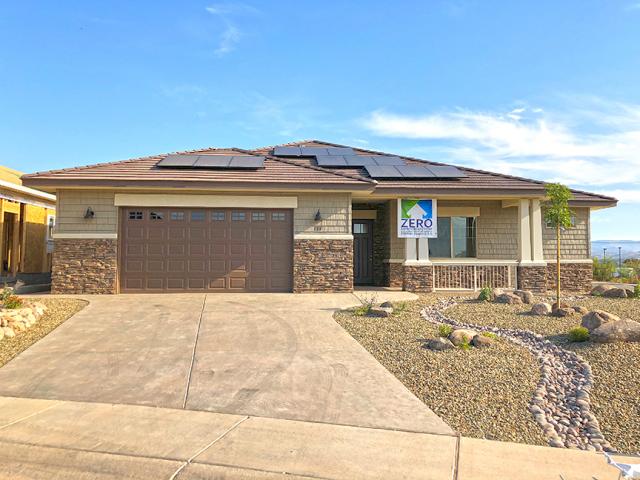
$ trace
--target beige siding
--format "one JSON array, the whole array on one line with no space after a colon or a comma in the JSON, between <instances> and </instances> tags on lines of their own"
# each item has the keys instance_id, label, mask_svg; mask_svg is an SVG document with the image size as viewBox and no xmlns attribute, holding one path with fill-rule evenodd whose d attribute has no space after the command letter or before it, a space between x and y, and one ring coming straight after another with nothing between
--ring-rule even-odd
<instances>
[{"instance_id":1,"label":"beige siding","mask_svg":"<svg viewBox=\"0 0 640 480\"><path fill-rule=\"evenodd\" d=\"M306 194L298 196L298 207L294 213L294 233L345 234L351 233L351 194ZM322 217L322 222L316 222L314 218L319 209Z\"/></svg>"},{"instance_id":2,"label":"beige siding","mask_svg":"<svg viewBox=\"0 0 640 480\"><path fill-rule=\"evenodd\" d=\"M477 259L516 260L518 256L518 211L516 207L503 208L501 201L443 201L438 202L438 207L480 207L480 215L477 221Z\"/></svg>"},{"instance_id":3,"label":"beige siding","mask_svg":"<svg viewBox=\"0 0 640 480\"><path fill-rule=\"evenodd\" d=\"M62 190L57 192L57 207L56 232L61 233L116 233L118 213L114 203L114 192L99 190ZM95 217L91 219L84 219L85 212L89 206L95 213Z\"/></svg>"},{"instance_id":4,"label":"beige siding","mask_svg":"<svg viewBox=\"0 0 640 480\"><path fill-rule=\"evenodd\" d=\"M397 221L398 217L397 212L397 201L393 199L390 203L389 217L390 219L389 226L390 224L390 259L397 260L404 260L405 256L405 238L398 238L398 232Z\"/></svg>"},{"instance_id":5,"label":"beige siding","mask_svg":"<svg viewBox=\"0 0 640 480\"><path fill-rule=\"evenodd\" d=\"M573 211L575 218L575 226L562 232L561 237L561 258L565 260L578 260L590 258L590 210L587 208L574 208ZM545 260L552 260L556 258L556 249L555 230L552 228L547 228L543 221L543 247Z\"/></svg>"}]
</instances>

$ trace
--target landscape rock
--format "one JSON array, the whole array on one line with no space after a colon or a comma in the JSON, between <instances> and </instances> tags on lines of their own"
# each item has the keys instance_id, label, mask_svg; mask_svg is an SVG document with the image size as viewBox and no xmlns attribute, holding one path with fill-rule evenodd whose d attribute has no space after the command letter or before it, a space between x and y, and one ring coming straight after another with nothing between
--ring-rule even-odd
<instances>
[{"instance_id":1,"label":"landscape rock","mask_svg":"<svg viewBox=\"0 0 640 480\"><path fill-rule=\"evenodd\" d=\"M627 319L626 319L605 323L591 332L590 338L593 342L600 343L629 342L640 342L640 323Z\"/></svg>"},{"instance_id":2,"label":"landscape rock","mask_svg":"<svg viewBox=\"0 0 640 480\"><path fill-rule=\"evenodd\" d=\"M543 303L537 303L533 305L531 310L531 314L536 315L544 315L542 316L548 315L552 312L552 308L550 304L541 302Z\"/></svg>"},{"instance_id":3,"label":"landscape rock","mask_svg":"<svg viewBox=\"0 0 640 480\"><path fill-rule=\"evenodd\" d=\"M2 329L6 338L11 338L15 337L15 333L11 327L2 327Z\"/></svg>"},{"instance_id":4,"label":"landscape rock","mask_svg":"<svg viewBox=\"0 0 640 480\"><path fill-rule=\"evenodd\" d=\"M497 303L508 304L521 304L523 303L522 299L518 296L512 293L501 293L503 294L499 295L495 298L495 302Z\"/></svg>"},{"instance_id":5,"label":"landscape rock","mask_svg":"<svg viewBox=\"0 0 640 480\"><path fill-rule=\"evenodd\" d=\"M597 296L601 296L602 295L607 291L615 287L608 285L596 285L591 291L591 295Z\"/></svg>"},{"instance_id":6,"label":"landscape rock","mask_svg":"<svg viewBox=\"0 0 640 480\"><path fill-rule=\"evenodd\" d=\"M573 315L576 313L574 309L570 307L563 307L552 310L553 315L559 317L565 317Z\"/></svg>"},{"instance_id":7,"label":"landscape rock","mask_svg":"<svg viewBox=\"0 0 640 480\"><path fill-rule=\"evenodd\" d=\"M492 296L494 299L501 295L505 293L503 288L493 288L492 291Z\"/></svg>"},{"instance_id":8,"label":"landscape rock","mask_svg":"<svg viewBox=\"0 0 640 480\"><path fill-rule=\"evenodd\" d=\"M572 307L577 314L584 315L588 313L589 313L589 309L583 306L578 305L576 306L572 306Z\"/></svg>"},{"instance_id":9,"label":"landscape rock","mask_svg":"<svg viewBox=\"0 0 640 480\"><path fill-rule=\"evenodd\" d=\"M615 322L620 320L620 317L605 311L599 310L594 310L584 315L582 319L581 326L587 328L590 332L598 328L604 324L611 322Z\"/></svg>"},{"instance_id":10,"label":"landscape rock","mask_svg":"<svg viewBox=\"0 0 640 480\"><path fill-rule=\"evenodd\" d=\"M492 338L478 334L473 337L472 342L471 342L474 347L482 348L486 347L490 347L494 342Z\"/></svg>"},{"instance_id":11,"label":"landscape rock","mask_svg":"<svg viewBox=\"0 0 640 480\"><path fill-rule=\"evenodd\" d=\"M470 343L477 334L477 332L473 330L467 329L455 329L448 337L452 344L456 346L459 346L465 343Z\"/></svg>"},{"instance_id":12,"label":"landscape rock","mask_svg":"<svg viewBox=\"0 0 640 480\"><path fill-rule=\"evenodd\" d=\"M517 296L521 299L524 304L529 304L533 303L534 297L532 292L524 290L516 290L512 293Z\"/></svg>"},{"instance_id":13,"label":"landscape rock","mask_svg":"<svg viewBox=\"0 0 640 480\"><path fill-rule=\"evenodd\" d=\"M630 296L629 294L629 290L625 288L611 288L603 293L603 296L607 298L626 298Z\"/></svg>"},{"instance_id":14,"label":"landscape rock","mask_svg":"<svg viewBox=\"0 0 640 480\"><path fill-rule=\"evenodd\" d=\"M370 310L367 315L369 316L376 317L387 317L391 316L393 312L393 308L387 308L383 307L379 306L381 307L372 307Z\"/></svg>"},{"instance_id":15,"label":"landscape rock","mask_svg":"<svg viewBox=\"0 0 640 480\"><path fill-rule=\"evenodd\" d=\"M455 348L453 344L447 339L442 337L437 337L429 340L423 345L428 349L436 351L442 351L451 349Z\"/></svg>"},{"instance_id":16,"label":"landscape rock","mask_svg":"<svg viewBox=\"0 0 640 480\"><path fill-rule=\"evenodd\" d=\"M389 308L393 309L393 303L389 301L386 301L380 304L381 309L382 308Z\"/></svg>"}]
</instances>

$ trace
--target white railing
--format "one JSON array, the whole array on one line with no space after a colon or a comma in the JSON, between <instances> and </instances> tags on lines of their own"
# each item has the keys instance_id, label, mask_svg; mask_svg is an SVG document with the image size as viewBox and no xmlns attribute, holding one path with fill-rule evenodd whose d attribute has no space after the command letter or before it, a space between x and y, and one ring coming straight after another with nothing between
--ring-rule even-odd
<instances>
[{"instance_id":1,"label":"white railing","mask_svg":"<svg viewBox=\"0 0 640 480\"><path fill-rule=\"evenodd\" d=\"M485 286L496 288L516 288L517 282L517 261L474 261L466 260L441 260L433 261L434 290L478 290Z\"/></svg>"}]
</instances>

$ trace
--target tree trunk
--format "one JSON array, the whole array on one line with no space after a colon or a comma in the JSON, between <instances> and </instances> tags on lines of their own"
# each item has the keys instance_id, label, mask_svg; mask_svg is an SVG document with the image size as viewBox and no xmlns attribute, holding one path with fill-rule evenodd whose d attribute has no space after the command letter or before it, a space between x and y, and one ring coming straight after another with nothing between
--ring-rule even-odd
<instances>
[{"instance_id":1,"label":"tree trunk","mask_svg":"<svg viewBox=\"0 0 640 480\"><path fill-rule=\"evenodd\" d=\"M560 259L561 257L561 237L560 239L561 230L560 225L556 225L556 232L557 248L556 257L556 302L558 309L561 308L560 300L561 294L561 277L560 279L561 271Z\"/></svg>"}]
</instances>

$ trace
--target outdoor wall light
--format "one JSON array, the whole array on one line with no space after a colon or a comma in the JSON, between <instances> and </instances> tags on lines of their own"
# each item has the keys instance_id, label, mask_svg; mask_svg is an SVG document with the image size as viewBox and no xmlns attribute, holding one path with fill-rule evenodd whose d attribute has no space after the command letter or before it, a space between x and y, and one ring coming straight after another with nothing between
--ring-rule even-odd
<instances>
[{"instance_id":1,"label":"outdoor wall light","mask_svg":"<svg viewBox=\"0 0 640 480\"><path fill-rule=\"evenodd\" d=\"M91 207L88 207L84 215L84 218L87 219L92 219L95 217L95 213Z\"/></svg>"},{"instance_id":2,"label":"outdoor wall light","mask_svg":"<svg viewBox=\"0 0 640 480\"><path fill-rule=\"evenodd\" d=\"M315 215L314 219L317 223L318 222L322 221L322 216L320 211L319 208Z\"/></svg>"}]
</instances>

